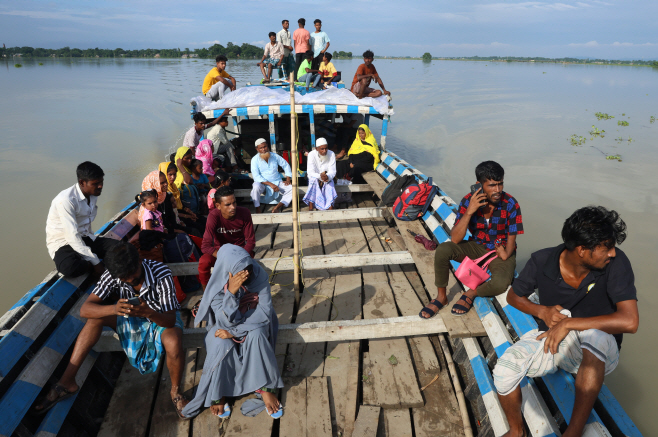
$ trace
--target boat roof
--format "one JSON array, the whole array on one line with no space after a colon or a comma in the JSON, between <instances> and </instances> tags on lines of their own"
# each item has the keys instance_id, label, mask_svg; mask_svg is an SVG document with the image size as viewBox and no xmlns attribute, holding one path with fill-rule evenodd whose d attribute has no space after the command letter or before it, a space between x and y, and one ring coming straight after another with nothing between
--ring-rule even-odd
<instances>
[{"instance_id":1,"label":"boat roof","mask_svg":"<svg viewBox=\"0 0 658 437\"><path fill-rule=\"evenodd\" d=\"M317 104L313 105L295 105L295 113L310 113L319 114L324 113L335 114L354 114L381 115L376 109L370 106L342 105ZM229 115L234 116L253 116L274 114L277 115L291 113L291 105L275 105L253 106L234 108L230 110ZM221 116L224 111L222 108L213 110L201 111L206 117L213 118Z\"/></svg>"}]
</instances>

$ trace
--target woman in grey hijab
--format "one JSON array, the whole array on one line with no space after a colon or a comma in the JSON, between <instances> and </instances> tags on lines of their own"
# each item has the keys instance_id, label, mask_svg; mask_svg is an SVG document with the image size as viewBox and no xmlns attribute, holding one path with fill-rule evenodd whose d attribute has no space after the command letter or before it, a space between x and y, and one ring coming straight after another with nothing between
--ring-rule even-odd
<instances>
[{"instance_id":1,"label":"woman in grey hijab","mask_svg":"<svg viewBox=\"0 0 658 437\"><path fill-rule=\"evenodd\" d=\"M213 272L205 291L194 324L207 321L208 331L205 341L207 353L202 375L194 399L181 411L185 417L193 417L200 413L203 407L211 407L213 414L227 418L231 411L225 397L236 397L257 391L262 395L268 414L276 418L283 412L276 396L277 389L283 387L274 352L278 327L278 320L272 304L268 274L242 247L226 244L219 249Z\"/></svg>"}]
</instances>

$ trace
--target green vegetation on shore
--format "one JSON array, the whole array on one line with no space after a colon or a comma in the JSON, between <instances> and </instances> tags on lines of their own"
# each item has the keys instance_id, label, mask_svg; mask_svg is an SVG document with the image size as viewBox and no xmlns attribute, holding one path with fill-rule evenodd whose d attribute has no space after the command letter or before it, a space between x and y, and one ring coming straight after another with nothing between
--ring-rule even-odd
<instances>
[{"instance_id":1,"label":"green vegetation on shore","mask_svg":"<svg viewBox=\"0 0 658 437\"><path fill-rule=\"evenodd\" d=\"M568 57L560 58L528 57L505 57L495 56L483 57L479 56L465 57L443 57L431 56L431 60L466 61L504 62L539 63L585 64L620 65L633 65L658 67L658 61L654 60L625 60L587 59L573 58ZM427 61L426 56L430 53L425 53L422 57L406 56L375 56L375 58L382 59L419 60Z\"/></svg>"}]
</instances>

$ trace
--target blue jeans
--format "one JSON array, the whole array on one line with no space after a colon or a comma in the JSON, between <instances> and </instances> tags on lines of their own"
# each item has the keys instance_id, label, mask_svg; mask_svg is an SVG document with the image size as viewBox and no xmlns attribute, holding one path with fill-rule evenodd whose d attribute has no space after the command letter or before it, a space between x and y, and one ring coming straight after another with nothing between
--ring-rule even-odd
<instances>
[{"instance_id":1,"label":"blue jeans","mask_svg":"<svg viewBox=\"0 0 658 437\"><path fill-rule=\"evenodd\" d=\"M306 88L309 88L311 80L313 80L313 87L317 87L321 79L321 75L316 73L307 73L297 78L299 79L296 80L300 82L305 81L306 85Z\"/></svg>"}]
</instances>

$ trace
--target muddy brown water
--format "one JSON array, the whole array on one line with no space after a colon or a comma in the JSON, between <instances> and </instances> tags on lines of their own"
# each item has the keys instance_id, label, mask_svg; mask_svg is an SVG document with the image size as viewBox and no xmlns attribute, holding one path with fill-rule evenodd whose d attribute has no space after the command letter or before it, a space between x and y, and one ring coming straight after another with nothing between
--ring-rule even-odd
<instances>
[{"instance_id":1,"label":"muddy brown water","mask_svg":"<svg viewBox=\"0 0 658 437\"><path fill-rule=\"evenodd\" d=\"M561 224L576 209L590 203L617 210L628 225L628 239L620 246L630 258L635 272L641 318L639 333L625 336L619 366L605 381L645 435L651 435L653 404L657 399L658 377L653 372L657 356L653 334L658 327L658 319L653 314L658 298L651 290L658 242L658 197L656 190L658 167L658 123L650 123L650 116L658 117L658 68L614 66L440 61L431 62L377 59L375 63L388 89L392 91L396 113L389 128L388 147L431 177L457 202L474 182L473 168L481 161L493 158L506 169L505 189L520 201L526 233L518 238L518 270L535 250L559 244ZM185 130L191 126L188 99L200 92L201 82L213 63L203 60L56 60L22 61L23 68L15 68L12 61L0 63L0 191L2 243L0 311L4 312L54 268L45 246L45 222L50 202L57 193L75 182L75 166L86 159L100 164L107 174L94 230L135 197L144 176L165 159L166 153L180 144ZM230 61L228 69L242 85L260 78L254 61ZM349 81L359 60L335 60L336 66ZM574 134L588 139L580 146L572 146L568 140ZM590 136L592 126L606 131L604 138ZM608 113L616 118L597 121L595 112ZM373 120L374 133L379 138L379 121ZM623 162L605 159L610 155L620 155ZM629 121L629 126L617 126L619 120Z\"/></svg>"}]
</instances>

